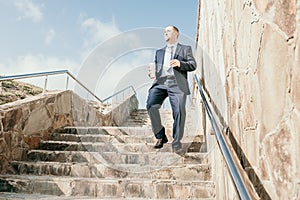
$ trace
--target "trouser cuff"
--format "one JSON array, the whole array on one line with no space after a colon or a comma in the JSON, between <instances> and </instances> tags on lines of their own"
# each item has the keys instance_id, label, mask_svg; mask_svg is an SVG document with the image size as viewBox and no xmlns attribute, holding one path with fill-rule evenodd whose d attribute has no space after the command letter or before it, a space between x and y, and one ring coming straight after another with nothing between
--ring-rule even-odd
<instances>
[{"instance_id":1,"label":"trouser cuff","mask_svg":"<svg viewBox=\"0 0 300 200\"><path fill-rule=\"evenodd\" d=\"M165 132L165 128L163 127L159 132L155 134L156 139L161 139L166 137Z\"/></svg>"}]
</instances>

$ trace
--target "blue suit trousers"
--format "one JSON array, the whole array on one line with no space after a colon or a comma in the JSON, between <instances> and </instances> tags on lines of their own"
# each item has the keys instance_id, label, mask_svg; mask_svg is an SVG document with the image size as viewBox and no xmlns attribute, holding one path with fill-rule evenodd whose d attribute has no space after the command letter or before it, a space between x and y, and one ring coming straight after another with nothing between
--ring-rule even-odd
<instances>
[{"instance_id":1,"label":"blue suit trousers","mask_svg":"<svg viewBox=\"0 0 300 200\"><path fill-rule=\"evenodd\" d=\"M161 121L161 117L159 111L160 108L166 98L169 97L170 104L172 108L172 113L174 122L173 123L173 140L172 145L173 149L179 149L182 147L181 140L183 136L184 132L184 128L186 115L186 100L187 96L184 92L180 90L177 84L175 77L171 79L164 78L156 82L149 90L147 101L147 109L151 122L153 132L156 138L159 139L166 137L164 128Z\"/></svg>"}]
</instances>

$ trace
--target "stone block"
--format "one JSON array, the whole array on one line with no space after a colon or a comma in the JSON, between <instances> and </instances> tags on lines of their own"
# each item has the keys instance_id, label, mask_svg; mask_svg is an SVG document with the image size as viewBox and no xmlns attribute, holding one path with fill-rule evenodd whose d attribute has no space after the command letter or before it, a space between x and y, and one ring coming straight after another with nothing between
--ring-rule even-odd
<instances>
[{"instance_id":1,"label":"stone block","mask_svg":"<svg viewBox=\"0 0 300 200\"><path fill-rule=\"evenodd\" d=\"M167 199L171 198L172 192L171 190L170 192L170 188L168 183L162 182L160 182L155 185L156 194L156 198L161 199Z\"/></svg>"},{"instance_id":2,"label":"stone block","mask_svg":"<svg viewBox=\"0 0 300 200\"><path fill-rule=\"evenodd\" d=\"M18 123L22 117L23 116L22 107L18 107L18 108L11 109L6 111L4 115L4 118L2 118L3 131L8 131L13 130Z\"/></svg>"},{"instance_id":3,"label":"stone block","mask_svg":"<svg viewBox=\"0 0 300 200\"><path fill-rule=\"evenodd\" d=\"M71 126L73 124L73 120L70 114L55 114L53 117L53 124L52 128L54 129L58 129L62 127L69 126Z\"/></svg>"},{"instance_id":4,"label":"stone block","mask_svg":"<svg viewBox=\"0 0 300 200\"><path fill-rule=\"evenodd\" d=\"M209 183L192 183L191 187L191 191L190 191L193 198L214 198L216 196L215 192L215 188L213 184ZM221 192L225 193L225 191L223 191ZM228 187L227 189L229 189Z\"/></svg>"},{"instance_id":5,"label":"stone block","mask_svg":"<svg viewBox=\"0 0 300 200\"><path fill-rule=\"evenodd\" d=\"M244 143L243 147L246 155L247 162L243 162L248 165L250 166L246 166L244 167L258 168L259 166L259 150L260 146L258 142L257 142L259 139L259 134L257 130L247 130L245 133L244 139ZM247 163L248 162L250 163Z\"/></svg>"},{"instance_id":6,"label":"stone block","mask_svg":"<svg viewBox=\"0 0 300 200\"><path fill-rule=\"evenodd\" d=\"M260 99L261 105L263 109L261 109L262 123L262 130L261 139L269 132L275 128L278 124L284 112L285 105L288 89L288 85L289 69L291 69L291 64L292 58L289 52L289 48L286 43L286 40L268 24L266 24L262 40L261 48L263 49L261 52L260 58L258 64L258 76L260 91Z\"/></svg>"},{"instance_id":7,"label":"stone block","mask_svg":"<svg viewBox=\"0 0 300 200\"><path fill-rule=\"evenodd\" d=\"M253 0L255 6L258 11L262 13L267 12L269 9L270 11L270 6L273 4L269 1L267 0Z\"/></svg>"},{"instance_id":8,"label":"stone block","mask_svg":"<svg viewBox=\"0 0 300 200\"><path fill-rule=\"evenodd\" d=\"M294 133L295 132L294 138L294 142L295 148L292 149L293 157L296 166L300 166L300 130L300 113L298 110L294 110L291 115L291 129ZM295 181L300 181L300 171L298 170L296 170L296 177L293 177L297 180Z\"/></svg>"},{"instance_id":9,"label":"stone block","mask_svg":"<svg viewBox=\"0 0 300 200\"><path fill-rule=\"evenodd\" d=\"M289 37L293 35L295 30L296 24L295 15L296 17L296 0L271 1L263 0L254 0L254 4L255 6L264 17L270 21L276 23L279 28Z\"/></svg>"},{"instance_id":10,"label":"stone block","mask_svg":"<svg viewBox=\"0 0 300 200\"><path fill-rule=\"evenodd\" d=\"M27 125L25 126L23 134L26 135L31 135L38 132L38 130L45 130L49 129L52 125L52 120L46 108L47 107L40 107L40 108L32 110L31 114L30 115L27 120L28 120ZM37 124L40 127L38 128L37 129Z\"/></svg>"},{"instance_id":11,"label":"stone block","mask_svg":"<svg viewBox=\"0 0 300 200\"><path fill-rule=\"evenodd\" d=\"M0 155L4 155L8 148L7 149L7 145L4 138L0 138ZM10 151L10 148L9 149Z\"/></svg>"},{"instance_id":12,"label":"stone block","mask_svg":"<svg viewBox=\"0 0 300 200\"><path fill-rule=\"evenodd\" d=\"M18 132L12 131L8 131L10 132L6 132L11 135L11 145L12 149L19 147L23 147L24 145L24 139L23 141L24 136Z\"/></svg>"},{"instance_id":13,"label":"stone block","mask_svg":"<svg viewBox=\"0 0 300 200\"><path fill-rule=\"evenodd\" d=\"M270 177L271 172L268 167L270 166L268 164L265 156L261 156L259 162L260 175L261 175L260 177L262 181L270 181L271 177L271 175Z\"/></svg>"},{"instance_id":14,"label":"stone block","mask_svg":"<svg viewBox=\"0 0 300 200\"><path fill-rule=\"evenodd\" d=\"M140 198L144 198L145 196L143 190L143 184L135 183L126 183L125 186L125 194L126 198L133 198L131 197Z\"/></svg>"},{"instance_id":15,"label":"stone block","mask_svg":"<svg viewBox=\"0 0 300 200\"><path fill-rule=\"evenodd\" d=\"M298 0L282 0L280 1L274 1L275 7L275 12L274 21L285 34L289 37L293 36L296 28L296 1Z\"/></svg>"},{"instance_id":16,"label":"stone block","mask_svg":"<svg viewBox=\"0 0 300 200\"><path fill-rule=\"evenodd\" d=\"M252 35L251 28L252 13L251 8L250 8L246 6L243 11L241 15L241 18L239 24L239 28L237 34L236 43L236 65L239 70L249 67L251 51L250 47L252 42L250 39Z\"/></svg>"},{"instance_id":17,"label":"stone block","mask_svg":"<svg viewBox=\"0 0 300 200\"><path fill-rule=\"evenodd\" d=\"M181 183L178 183L174 185L169 186L172 188L172 193L171 198L182 199L188 199L192 197L191 195L190 188L193 186L189 186L189 185L185 183L179 184Z\"/></svg>"},{"instance_id":18,"label":"stone block","mask_svg":"<svg viewBox=\"0 0 300 200\"><path fill-rule=\"evenodd\" d=\"M291 92L293 104L294 104L296 109L300 112L300 37L298 40L298 44L296 50L298 50L299 51L295 54L298 54L298 58L297 56L295 62L293 69L292 67L291 78Z\"/></svg>"},{"instance_id":19,"label":"stone block","mask_svg":"<svg viewBox=\"0 0 300 200\"><path fill-rule=\"evenodd\" d=\"M9 162L8 161L5 155L1 154L0 155L0 174L5 174L7 170Z\"/></svg>"},{"instance_id":20,"label":"stone block","mask_svg":"<svg viewBox=\"0 0 300 200\"><path fill-rule=\"evenodd\" d=\"M73 196L96 196L97 192L97 190L98 186L96 181L88 180L84 180L76 179L71 182L72 191L71 194Z\"/></svg>"},{"instance_id":21,"label":"stone block","mask_svg":"<svg viewBox=\"0 0 300 200\"><path fill-rule=\"evenodd\" d=\"M120 183L115 182L111 182L111 184L108 180L108 182L104 183L106 182L101 183L97 183L97 197L102 198L106 198L110 197L113 198L120 197L124 196L124 190Z\"/></svg>"},{"instance_id":22,"label":"stone block","mask_svg":"<svg viewBox=\"0 0 300 200\"><path fill-rule=\"evenodd\" d=\"M30 149L34 149L38 148L40 144L41 136L24 136L24 140L27 145L28 143L28 145Z\"/></svg>"},{"instance_id":23,"label":"stone block","mask_svg":"<svg viewBox=\"0 0 300 200\"><path fill-rule=\"evenodd\" d=\"M55 103L54 106L54 113L61 114L70 114L72 110L72 101L71 97L73 93L70 91L66 91L57 95L55 101L52 100L51 102Z\"/></svg>"},{"instance_id":24,"label":"stone block","mask_svg":"<svg viewBox=\"0 0 300 200\"><path fill-rule=\"evenodd\" d=\"M282 123L280 126L280 129L267 139L266 140L265 151L268 156L266 160L270 168L271 172L270 176L272 177L272 181L275 187L281 189L276 191L276 196L280 199L285 198L292 199L293 195L293 171L291 150L292 146L291 130L286 124Z\"/></svg>"},{"instance_id":25,"label":"stone block","mask_svg":"<svg viewBox=\"0 0 300 200\"><path fill-rule=\"evenodd\" d=\"M256 95L260 94L256 91L258 90L253 83L255 79L255 76L251 73L240 73L238 79L240 102L241 101L240 115L243 119L243 127L241 127L240 131L245 131L251 129L256 129L257 125L256 112L257 114L257 112L254 106L258 104L253 102L258 100Z\"/></svg>"},{"instance_id":26,"label":"stone block","mask_svg":"<svg viewBox=\"0 0 300 200\"><path fill-rule=\"evenodd\" d=\"M76 177L91 177L91 171L90 166L89 166L86 164L73 164L71 167L71 176Z\"/></svg>"}]
</instances>

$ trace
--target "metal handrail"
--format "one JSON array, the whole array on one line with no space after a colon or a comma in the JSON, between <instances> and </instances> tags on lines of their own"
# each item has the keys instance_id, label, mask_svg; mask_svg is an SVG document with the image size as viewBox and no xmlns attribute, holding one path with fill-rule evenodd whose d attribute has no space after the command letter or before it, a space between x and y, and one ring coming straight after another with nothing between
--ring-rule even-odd
<instances>
[{"instance_id":1,"label":"metal handrail","mask_svg":"<svg viewBox=\"0 0 300 200\"><path fill-rule=\"evenodd\" d=\"M21 79L30 78L46 76L50 75L67 74L69 76L81 86L87 91L94 97L99 101L102 103L103 101L91 91L83 84L77 79L67 70L57 70L59 71L54 71L42 72L26 74L17 75L7 76L0 77L0 81L8 80L12 80Z\"/></svg>"},{"instance_id":2,"label":"metal handrail","mask_svg":"<svg viewBox=\"0 0 300 200\"><path fill-rule=\"evenodd\" d=\"M243 200L250 200L250 197L245 185L237 169L233 160L233 158L226 143L225 139L220 130L218 126L212 113L208 103L203 92L203 90L198 79L197 75L195 73L194 77L204 104L206 109L206 111L210 119L213 129L215 133L216 137L219 147L228 167L231 176L238 193L239 197Z\"/></svg>"},{"instance_id":3,"label":"metal handrail","mask_svg":"<svg viewBox=\"0 0 300 200\"><path fill-rule=\"evenodd\" d=\"M107 101L113 97L131 88L134 92L135 95L137 93L133 87L134 86L129 86L123 89L108 97L103 100L102 100L97 96L82 83L72 74L67 70L60 70L56 71L52 71L33 73L25 74L6 76L0 76L0 81L14 80L19 79L31 78L38 77L53 75L66 74L79 84L82 87L94 97L101 103ZM45 84L46 86L46 83Z\"/></svg>"},{"instance_id":4,"label":"metal handrail","mask_svg":"<svg viewBox=\"0 0 300 200\"><path fill-rule=\"evenodd\" d=\"M131 88L133 91L135 95L136 93L136 92L132 85L129 86L119 91L108 97L103 100L103 102L104 102L108 100L121 93Z\"/></svg>"},{"instance_id":5,"label":"metal handrail","mask_svg":"<svg viewBox=\"0 0 300 200\"><path fill-rule=\"evenodd\" d=\"M0 81L10 80L21 79L37 77L50 75L54 75L68 73L68 70L57 70L59 71L54 71L42 72L36 73L22 74L18 75L4 76L0 77Z\"/></svg>"}]
</instances>

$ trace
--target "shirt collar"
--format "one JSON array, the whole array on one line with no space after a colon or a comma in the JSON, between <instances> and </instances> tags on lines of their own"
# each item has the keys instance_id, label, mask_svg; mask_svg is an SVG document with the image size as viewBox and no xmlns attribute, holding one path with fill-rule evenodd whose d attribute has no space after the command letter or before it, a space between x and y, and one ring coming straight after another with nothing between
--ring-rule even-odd
<instances>
[{"instance_id":1,"label":"shirt collar","mask_svg":"<svg viewBox=\"0 0 300 200\"><path fill-rule=\"evenodd\" d=\"M178 43L177 41L175 44L168 44L167 42L167 47L170 47L168 48L173 47L177 47Z\"/></svg>"}]
</instances>

